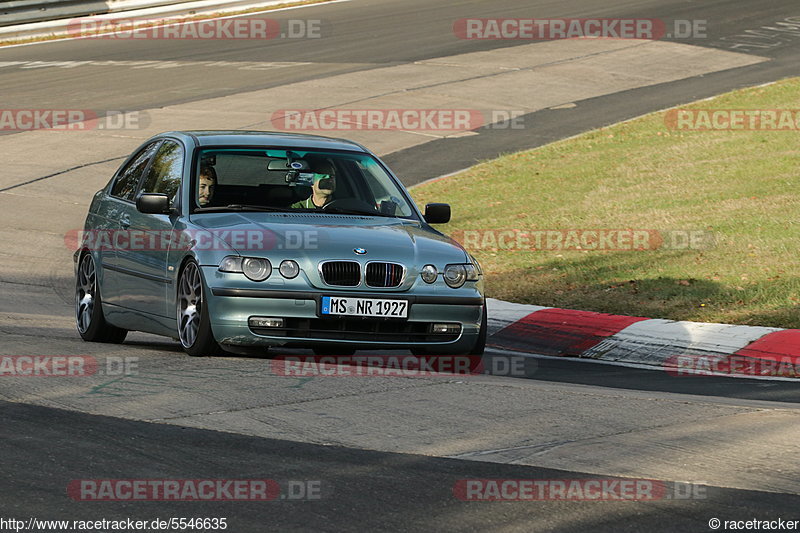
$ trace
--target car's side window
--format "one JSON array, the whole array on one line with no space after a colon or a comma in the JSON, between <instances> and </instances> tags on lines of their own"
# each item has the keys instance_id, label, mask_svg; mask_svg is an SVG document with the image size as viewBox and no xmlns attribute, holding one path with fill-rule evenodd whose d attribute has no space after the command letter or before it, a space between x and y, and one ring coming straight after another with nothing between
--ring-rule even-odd
<instances>
[{"instance_id":1,"label":"car's side window","mask_svg":"<svg viewBox=\"0 0 800 533\"><path fill-rule=\"evenodd\" d=\"M141 191L147 193L162 193L167 195L172 203L175 203L175 198L179 190L182 176L184 157L184 151L181 145L174 141L167 140L162 144L157 153L149 170Z\"/></svg>"},{"instance_id":2,"label":"car's side window","mask_svg":"<svg viewBox=\"0 0 800 533\"><path fill-rule=\"evenodd\" d=\"M112 196L126 200L132 200L140 178L144 172L150 159L161 141L157 141L148 145L137 154L119 173L117 178L112 187L111 194Z\"/></svg>"}]
</instances>

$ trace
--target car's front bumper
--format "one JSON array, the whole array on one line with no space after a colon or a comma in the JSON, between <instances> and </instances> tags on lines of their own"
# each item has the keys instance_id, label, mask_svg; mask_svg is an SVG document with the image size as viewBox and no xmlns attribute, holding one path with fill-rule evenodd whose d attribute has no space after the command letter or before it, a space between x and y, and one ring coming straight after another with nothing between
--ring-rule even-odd
<instances>
[{"instance_id":1,"label":"car's front bumper","mask_svg":"<svg viewBox=\"0 0 800 533\"><path fill-rule=\"evenodd\" d=\"M397 298L409 300L408 319L391 319L319 317L320 301L323 295L346 294L341 292L296 291L265 289L244 289L224 287L210 287L207 299L213 333L219 344L245 346L293 346L346 345L360 349L398 349L414 347L427 347L433 354L437 349L445 353L468 352L478 339L483 309L483 298L478 292L465 296L424 295L380 292L349 292L345 295L351 297L388 299ZM285 328L251 328L248 321L252 317L269 317L284 318ZM460 324L460 331L455 334L434 334L429 331L429 325L435 323Z\"/></svg>"}]
</instances>

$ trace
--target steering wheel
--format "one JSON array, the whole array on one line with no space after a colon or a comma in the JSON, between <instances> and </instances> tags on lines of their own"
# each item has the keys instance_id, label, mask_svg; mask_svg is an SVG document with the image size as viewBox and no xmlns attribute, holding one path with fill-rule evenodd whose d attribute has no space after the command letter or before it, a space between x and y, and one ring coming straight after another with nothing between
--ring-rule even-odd
<instances>
[{"instance_id":1,"label":"steering wheel","mask_svg":"<svg viewBox=\"0 0 800 533\"><path fill-rule=\"evenodd\" d=\"M373 212L377 212L376 208L372 203L355 198L342 198L340 199L336 199L326 204L322 208L323 211L336 209Z\"/></svg>"}]
</instances>

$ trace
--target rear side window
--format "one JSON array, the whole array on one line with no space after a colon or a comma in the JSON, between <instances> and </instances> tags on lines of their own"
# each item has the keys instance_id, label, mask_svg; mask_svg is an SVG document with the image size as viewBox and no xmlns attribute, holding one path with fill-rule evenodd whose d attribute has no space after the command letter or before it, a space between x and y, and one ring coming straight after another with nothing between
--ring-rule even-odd
<instances>
[{"instance_id":1,"label":"rear side window","mask_svg":"<svg viewBox=\"0 0 800 533\"><path fill-rule=\"evenodd\" d=\"M159 144L159 142L154 142L144 148L120 171L111 191L112 196L126 200L132 200L132 199L140 178L143 174L150 160Z\"/></svg>"},{"instance_id":2,"label":"rear side window","mask_svg":"<svg viewBox=\"0 0 800 533\"><path fill-rule=\"evenodd\" d=\"M176 198L175 198L180 186L183 168L184 154L183 148L179 143L167 140L161 146L158 151L148 172L143 188L142 192L149 193L162 193L167 195L173 204Z\"/></svg>"}]
</instances>

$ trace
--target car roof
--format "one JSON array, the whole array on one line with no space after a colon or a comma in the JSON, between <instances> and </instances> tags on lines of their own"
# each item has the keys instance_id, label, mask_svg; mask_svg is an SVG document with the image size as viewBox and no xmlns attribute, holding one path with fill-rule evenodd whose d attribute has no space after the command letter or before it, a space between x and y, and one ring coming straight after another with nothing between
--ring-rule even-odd
<instances>
[{"instance_id":1,"label":"car roof","mask_svg":"<svg viewBox=\"0 0 800 533\"><path fill-rule=\"evenodd\" d=\"M208 130L200 131L177 131L162 133L156 137L170 136L191 138L197 146L261 146L340 150L358 151L368 153L367 149L358 143L344 139L326 137L315 135L261 131L222 130L216 131Z\"/></svg>"}]
</instances>

